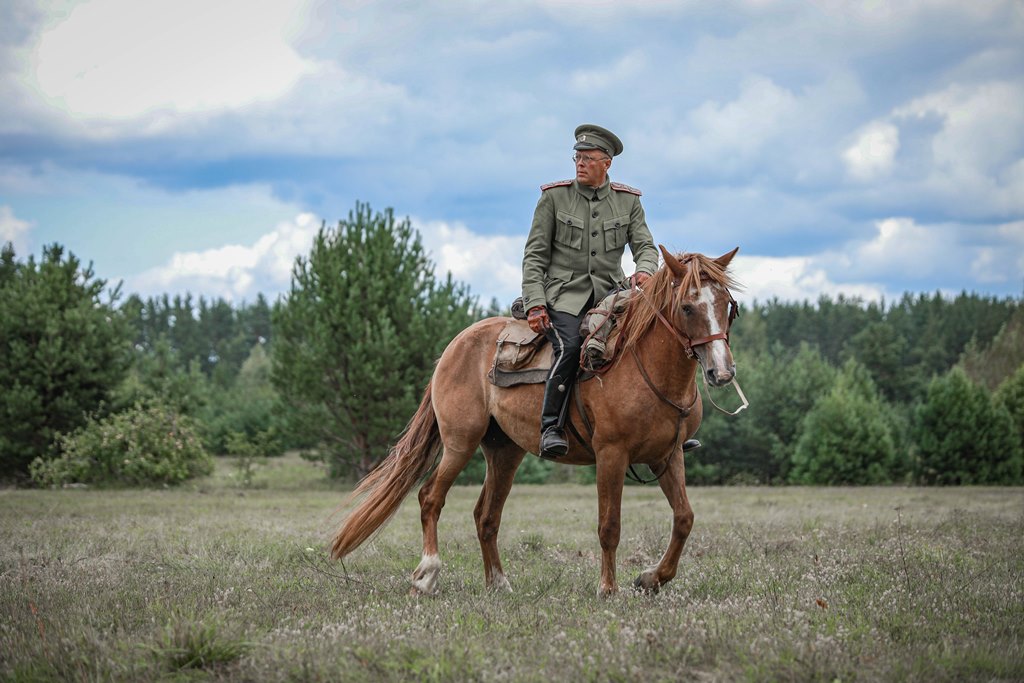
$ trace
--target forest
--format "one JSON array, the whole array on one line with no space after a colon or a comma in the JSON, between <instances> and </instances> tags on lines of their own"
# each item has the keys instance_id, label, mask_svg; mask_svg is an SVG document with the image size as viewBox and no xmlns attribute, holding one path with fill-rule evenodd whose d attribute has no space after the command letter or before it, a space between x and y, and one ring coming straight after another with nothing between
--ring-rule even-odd
<instances>
[{"instance_id":1,"label":"forest","mask_svg":"<svg viewBox=\"0 0 1024 683\"><path fill-rule=\"evenodd\" d=\"M212 457L265 458L293 450L326 463L330 476L346 480L363 475L384 456L415 409L435 361L449 339L477 318L507 314L507 302L492 301L484 308L463 284L438 276L410 222L359 203L345 221L322 227L309 254L296 260L290 291L272 302L261 295L250 303L177 295L142 298L95 277L90 267L56 243L45 248L39 259L17 255L9 243L0 254L0 475L11 482L58 486L80 481L112 485L174 484L209 470ZM823 296L816 301L757 301L743 306L730 337L741 386L750 402L749 410L729 418L706 405L699 450L686 454L690 484L1020 484L1024 443L1024 307L1020 298L909 292L894 302ZM587 481L588 475L530 457L519 472L523 482ZM460 481L482 481L483 460L476 457ZM717 404L736 405L734 388L712 389Z\"/></svg>"}]
</instances>

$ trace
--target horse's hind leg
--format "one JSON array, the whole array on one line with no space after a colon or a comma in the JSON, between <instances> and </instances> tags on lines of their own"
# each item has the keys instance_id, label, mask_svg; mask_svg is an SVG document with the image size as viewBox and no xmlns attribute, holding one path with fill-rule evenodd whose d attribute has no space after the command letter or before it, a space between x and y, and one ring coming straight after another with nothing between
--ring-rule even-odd
<instances>
[{"instance_id":1,"label":"horse's hind leg","mask_svg":"<svg viewBox=\"0 0 1024 683\"><path fill-rule=\"evenodd\" d=\"M635 580L634 587L638 590L655 594L660 587L676 576L679 559L693 525L694 515L686 494L684 457L681 451L677 451L669 459L666 472L659 478L659 483L673 511L673 520L670 540L667 549L659 562L646 570Z\"/></svg>"},{"instance_id":2,"label":"horse's hind leg","mask_svg":"<svg viewBox=\"0 0 1024 683\"><path fill-rule=\"evenodd\" d=\"M482 445L487 464L486 478L479 498L474 510L474 516L483 558L486 587L496 589L512 590L502 568L497 542L503 507L512 486L515 474L523 459L525 451L513 443L493 421Z\"/></svg>"},{"instance_id":3,"label":"horse's hind leg","mask_svg":"<svg viewBox=\"0 0 1024 683\"><path fill-rule=\"evenodd\" d=\"M434 594L437 589L437 580L441 567L441 562L438 551L437 524L449 490L455 479L464 468L476 449L475 443L472 447L454 447L446 445L439 465L420 489L419 497L423 535L423 551L421 561L412 574L412 594Z\"/></svg>"}]
</instances>

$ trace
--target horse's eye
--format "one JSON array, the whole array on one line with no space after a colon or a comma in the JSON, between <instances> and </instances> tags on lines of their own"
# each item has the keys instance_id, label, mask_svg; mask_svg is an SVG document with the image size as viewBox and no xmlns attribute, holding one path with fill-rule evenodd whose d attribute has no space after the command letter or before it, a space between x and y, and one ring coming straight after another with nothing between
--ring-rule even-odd
<instances>
[{"instance_id":1,"label":"horse's eye","mask_svg":"<svg viewBox=\"0 0 1024 683\"><path fill-rule=\"evenodd\" d=\"M693 314L694 310L692 305L686 304L682 306L682 310L684 314L688 316Z\"/></svg>"}]
</instances>

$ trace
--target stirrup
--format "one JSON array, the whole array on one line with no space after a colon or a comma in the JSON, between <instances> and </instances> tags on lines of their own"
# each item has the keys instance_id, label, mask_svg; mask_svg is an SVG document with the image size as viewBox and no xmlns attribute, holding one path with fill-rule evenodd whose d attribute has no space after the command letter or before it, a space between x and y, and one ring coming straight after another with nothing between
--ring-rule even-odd
<instances>
[{"instance_id":1,"label":"stirrup","mask_svg":"<svg viewBox=\"0 0 1024 683\"><path fill-rule=\"evenodd\" d=\"M540 441L539 456L543 458L554 459L561 457L567 454L568 450L568 444L564 434L563 430L556 426L552 426L543 431Z\"/></svg>"}]
</instances>

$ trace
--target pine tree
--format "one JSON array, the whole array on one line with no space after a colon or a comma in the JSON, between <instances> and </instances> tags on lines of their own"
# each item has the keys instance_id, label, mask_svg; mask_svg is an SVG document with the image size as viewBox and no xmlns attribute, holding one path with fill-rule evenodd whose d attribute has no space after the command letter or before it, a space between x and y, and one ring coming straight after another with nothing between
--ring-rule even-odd
<instances>
[{"instance_id":1,"label":"pine tree","mask_svg":"<svg viewBox=\"0 0 1024 683\"><path fill-rule=\"evenodd\" d=\"M885 405L867 371L863 366L851 359L845 363L831 391L818 401L804 419L800 436L796 444L790 478L794 483L815 484L878 484L893 481L902 471Z\"/></svg>"},{"instance_id":2,"label":"pine tree","mask_svg":"<svg viewBox=\"0 0 1024 683\"><path fill-rule=\"evenodd\" d=\"M1014 424L1019 443L1024 453L1024 363L1010 377L1006 378L998 388L995 395L996 400L1007 410Z\"/></svg>"},{"instance_id":3,"label":"pine tree","mask_svg":"<svg viewBox=\"0 0 1024 683\"><path fill-rule=\"evenodd\" d=\"M111 291L108 302L100 301L107 282L95 278L92 270L57 244L45 247L39 264L31 257L24 263L15 262L13 247L7 243L0 258L0 477L24 475L34 457L47 455L54 438L83 424L88 413L96 411L123 377L129 361L130 329L113 305L119 293Z\"/></svg>"},{"instance_id":4,"label":"pine tree","mask_svg":"<svg viewBox=\"0 0 1024 683\"><path fill-rule=\"evenodd\" d=\"M1006 407L995 401L984 388L973 383L961 368L955 366L950 372L933 380L929 386L926 401L916 410L914 434L917 448L916 477L920 483L948 485L953 484L1013 484L1019 482L1021 473L1021 449L1012 417Z\"/></svg>"},{"instance_id":5,"label":"pine tree","mask_svg":"<svg viewBox=\"0 0 1024 683\"><path fill-rule=\"evenodd\" d=\"M374 215L368 205L360 203L336 229L320 228L309 257L296 259L288 300L274 309L273 380L283 400L290 405L296 415L297 427L319 437L336 477L350 473L362 476L381 458L416 409L435 362L451 338L475 319L472 303L465 288L448 279L438 282L419 238L407 219L396 223L391 208Z\"/></svg>"}]
</instances>

